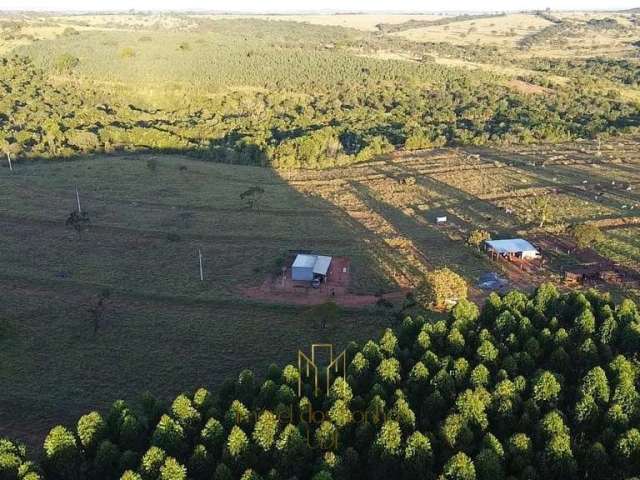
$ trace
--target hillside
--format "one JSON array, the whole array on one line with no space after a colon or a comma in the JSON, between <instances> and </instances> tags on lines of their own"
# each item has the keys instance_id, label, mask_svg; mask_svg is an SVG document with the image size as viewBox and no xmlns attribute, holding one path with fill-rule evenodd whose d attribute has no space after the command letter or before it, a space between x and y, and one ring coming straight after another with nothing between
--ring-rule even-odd
<instances>
[{"instance_id":1,"label":"hillside","mask_svg":"<svg viewBox=\"0 0 640 480\"><path fill-rule=\"evenodd\" d=\"M408 479L595 478L601 479L628 478L640 473L639 397L637 390L638 366L633 357L640 344L640 315L634 302L625 301L617 305L596 292L560 294L552 285L542 285L532 297L514 291L503 297L492 295L482 310L465 300L457 305L445 321L423 316L406 317L395 331L387 329L378 340L347 346L347 374L338 372L329 390L313 393L312 385L295 365L270 366L261 380L248 369L213 393L203 388L179 395L169 407L147 395L139 405L116 401L108 412L89 412L72 425L54 427L45 440L41 474L22 449L5 440L0 442L0 473L5 478L42 478L163 479L292 478L321 480L404 478ZM299 380L303 381L302 397L297 395Z\"/></svg>"},{"instance_id":2,"label":"hillside","mask_svg":"<svg viewBox=\"0 0 640 480\"><path fill-rule=\"evenodd\" d=\"M220 19L196 17L174 19L179 28L160 23L124 28L118 23L97 24L73 18L59 24L64 29L59 35L16 46L11 52L20 56L2 60L3 111L6 119L0 127L1 148L17 156L54 158L117 150L184 152L209 160L283 168L318 168L362 162L397 149L421 149L442 146L553 142L623 133L638 126L637 59L563 61L545 57L527 58L508 49L487 46L459 47L446 43L422 43L350 28L251 18ZM470 19L463 17L442 18L457 25L480 22L549 22L533 15ZM17 32L41 25L35 19L32 24L10 23ZM532 85L531 89L512 88L514 80Z\"/></svg>"},{"instance_id":3,"label":"hillside","mask_svg":"<svg viewBox=\"0 0 640 480\"><path fill-rule=\"evenodd\" d=\"M0 480L327 480L626 479L640 476L639 348L640 344L640 71L640 17L630 12L562 11L444 15L236 15L131 11L115 13L0 12L0 397ZM346 354L347 374L325 396L297 390L299 375L307 371L297 357L319 343ZM298 415L310 407L324 414L320 421L303 422ZM491 239L518 249L497 250ZM329 363L323 349L317 364Z\"/></svg>"}]
</instances>

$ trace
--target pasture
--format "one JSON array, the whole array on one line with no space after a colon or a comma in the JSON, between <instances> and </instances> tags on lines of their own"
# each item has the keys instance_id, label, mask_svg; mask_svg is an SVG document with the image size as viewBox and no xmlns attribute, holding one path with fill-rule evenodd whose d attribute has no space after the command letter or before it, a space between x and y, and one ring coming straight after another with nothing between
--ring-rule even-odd
<instances>
[{"instance_id":1,"label":"pasture","mask_svg":"<svg viewBox=\"0 0 640 480\"><path fill-rule=\"evenodd\" d=\"M2 341L2 376L5 387L0 395L0 432L38 444L51 423L69 421L88 409L105 407L118 395L129 399L146 389L170 397L179 391L205 384L213 387L248 366L261 375L269 362L294 363L296 352L313 342L332 342L338 345L375 336L388 317L388 311L345 311L324 329L309 319L304 307L273 306L244 299L243 287L259 284L268 272L280 270L275 264L289 249L308 248L335 254L346 254L352 259L355 289L391 288L389 280L377 272L362 241L340 215L320 200L306 198L268 169L205 163L177 156L123 156L108 158L79 159L72 162L42 162L17 164L13 173L1 167L0 250L2 297L0 316L8 321ZM75 185L80 193L82 209L89 212L93 225L79 240L75 232L64 225L67 214L75 208ZM111 291L103 321L95 334L88 311L105 288ZM249 209L238 195L258 183L266 192L256 209ZM199 281L197 249L203 250L206 281ZM35 431L21 431L25 424L34 426Z\"/></svg>"}]
</instances>

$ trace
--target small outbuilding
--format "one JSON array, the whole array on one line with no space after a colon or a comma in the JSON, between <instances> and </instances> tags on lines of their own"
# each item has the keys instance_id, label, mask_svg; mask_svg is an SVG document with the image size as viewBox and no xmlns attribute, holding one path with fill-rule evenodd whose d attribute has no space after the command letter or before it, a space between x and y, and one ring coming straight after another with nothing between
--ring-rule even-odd
<instances>
[{"instance_id":1,"label":"small outbuilding","mask_svg":"<svg viewBox=\"0 0 640 480\"><path fill-rule=\"evenodd\" d=\"M324 280L327 276L333 257L310 254L298 254L293 262L291 270L292 272L292 280L297 281L308 281L310 282L317 278Z\"/></svg>"},{"instance_id":2,"label":"small outbuilding","mask_svg":"<svg viewBox=\"0 0 640 480\"><path fill-rule=\"evenodd\" d=\"M485 244L486 249L493 255L509 258L516 258L526 260L540 258L540 252L529 242L523 239L515 238L517 239L487 240Z\"/></svg>"}]
</instances>

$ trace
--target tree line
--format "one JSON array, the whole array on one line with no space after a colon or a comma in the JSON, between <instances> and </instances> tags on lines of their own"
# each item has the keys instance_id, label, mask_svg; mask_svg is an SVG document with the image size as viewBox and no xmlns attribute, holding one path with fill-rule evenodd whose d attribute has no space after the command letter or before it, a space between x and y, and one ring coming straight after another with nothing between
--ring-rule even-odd
<instances>
[{"instance_id":1,"label":"tree line","mask_svg":"<svg viewBox=\"0 0 640 480\"><path fill-rule=\"evenodd\" d=\"M556 287L546 283L529 296L514 290L503 296L491 294L482 309L462 299L445 318L416 314L364 345L348 344L346 377L336 377L328 392L315 395L313 386L307 382L298 396L299 370L294 366L270 366L261 381L248 369L213 393L203 388L181 394L169 406L147 394L136 405L117 400L108 412L89 412L73 426L55 426L45 438L41 461L31 461L23 446L6 439L0 441L0 479L124 479L128 480L231 479L445 479L449 480L550 479L622 479L640 475L640 397L638 392L640 317L637 306L628 299L616 305L609 296L595 291L560 293Z\"/></svg>"},{"instance_id":2,"label":"tree line","mask_svg":"<svg viewBox=\"0 0 640 480\"><path fill-rule=\"evenodd\" d=\"M330 64L322 61L300 78L299 89L306 85L310 94L302 95L277 82L265 90L231 90L219 95L183 97L182 105L162 108L136 101L133 94L91 87L91 82L72 76L65 82L52 81L47 72L37 67L28 57L17 56L0 60L0 151L19 157L60 158L121 150L184 152L207 160L284 168L319 168L365 161L398 148L411 150L453 145L471 145L549 142L618 134L640 125L637 106L612 91L605 94L588 84L573 82L549 95L525 95L511 89L491 74L454 69L427 64L411 67L402 62L374 63L355 72L353 65L341 73L342 80L332 85L324 84L319 69ZM76 61L65 56L60 65L74 65Z\"/></svg>"}]
</instances>

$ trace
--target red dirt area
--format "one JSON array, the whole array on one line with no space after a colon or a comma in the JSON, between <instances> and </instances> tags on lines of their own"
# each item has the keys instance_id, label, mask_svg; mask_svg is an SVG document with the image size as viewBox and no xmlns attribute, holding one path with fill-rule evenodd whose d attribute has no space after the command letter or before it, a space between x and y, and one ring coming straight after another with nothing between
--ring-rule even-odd
<instances>
[{"instance_id":1,"label":"red dirt area","mask_svg":"<svg viewBox=\"0 0 640 480\"><path fill-rule=\"evenodd\" d=\"M282 303L300 305L315 305L329 301L333 301L344 307L362 307L374 305L382 298L391 302L403 300L407 292L399 291L380 296L372 295L359 295L347 292L351 277L351 263L349 257L333 257L328 273L326 281L321 284L319 288L312 288L310 282L292 281L290 266L292 262L286 262L289 266L283 274L277 275L270 275L260 286L243 289L243 294L248 298L276 303Z\"/></svg>"},{"instance_id":2,"label":"red dirt area","mask_svg":"<svg viewBox=\"0 0 640 480\"><path fill-rule=\"evenodd\" d=\"M571 273L584 274L591 284L624 283L628 285L635 285L640 279L640 273L632 266L620 264L609 259L601 255L591 248L579 249L576 245L575 241L570 238L562 236L554 237L551 236L540 240L537 243L541 248L558 253L566 253L571 255L575 258L577 265L562 270Z\"/></svg>"}]
</instances>

